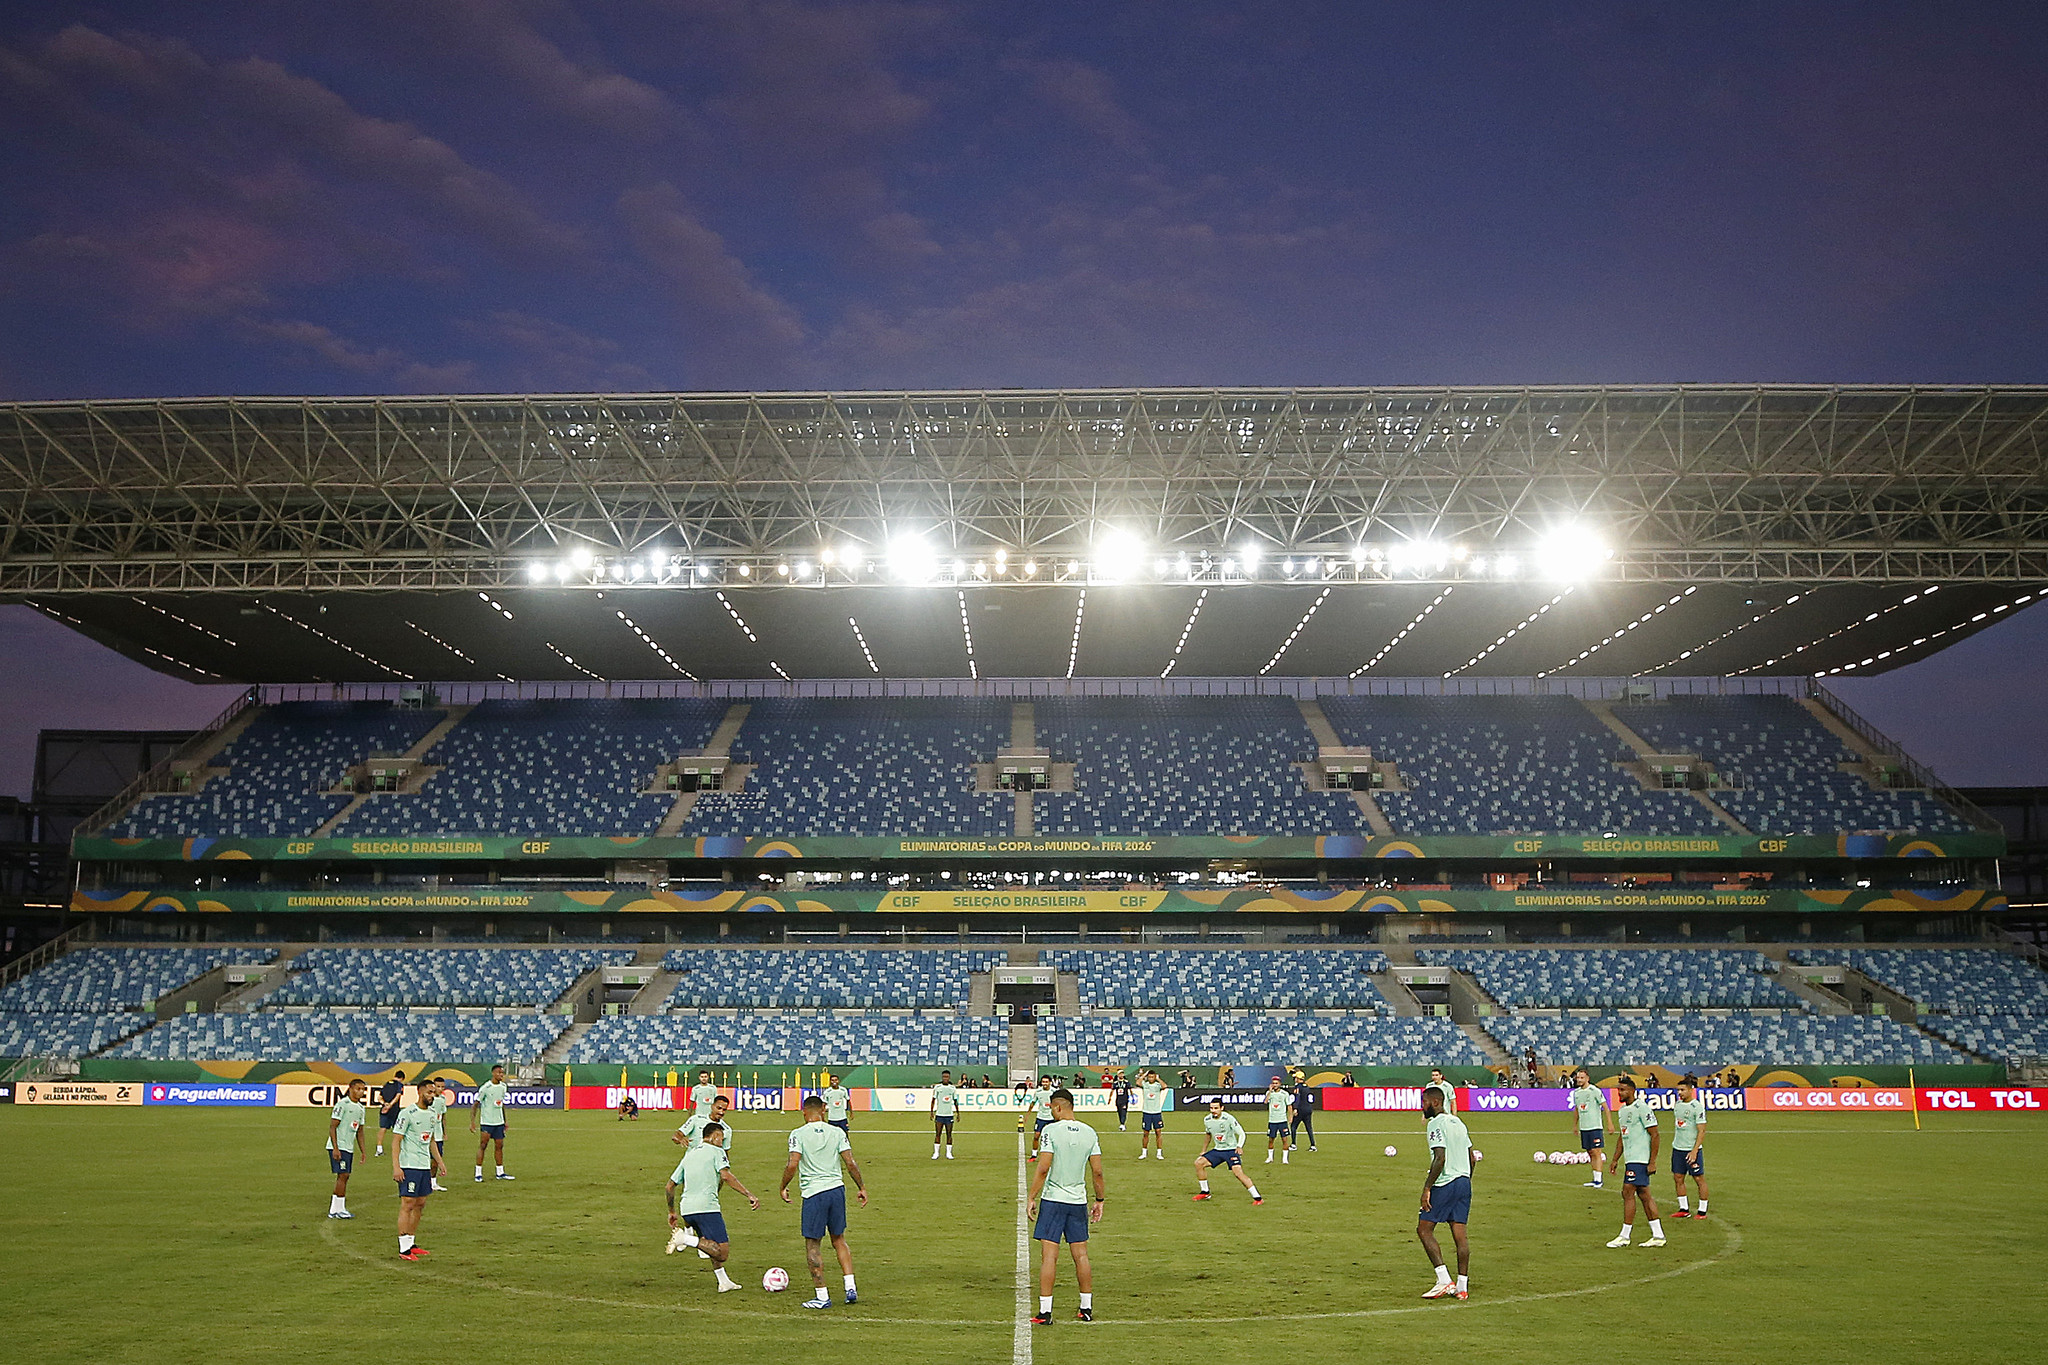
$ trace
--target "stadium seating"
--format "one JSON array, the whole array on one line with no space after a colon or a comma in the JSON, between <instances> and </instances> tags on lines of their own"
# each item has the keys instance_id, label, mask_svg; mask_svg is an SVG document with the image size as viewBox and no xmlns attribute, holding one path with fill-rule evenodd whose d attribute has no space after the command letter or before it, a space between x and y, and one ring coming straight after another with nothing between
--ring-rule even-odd
<instances>
[{"instance_id":1,"label":"stadium seating","mask_svg":"<svg viewBox=\"0 0 2048 1365\"><path fill-rule=\"evenodd\" d=\"M1846 831L1956 832L1972 827L1934 797L1914 791L1877 791L1860 775L1838 771L1838 764L1858 758L1814 716L1792 698L1777 696L1676 697L1660 702L1615 706L1615 715L1659 751L1693 753L1713 763L1717 775L1737 789L1713 792L1714 799L1754 833L1822 834Z\"/></svg>"},{"instance_id":2,"label":"stadium seating","mask_svg":"<svg viewBox=\"0 0 2048 1365\"><path fill-rule=\"evenodd\" d=\"M1794 962L1806 965L1846 965L1931 1012L1966 1015L2048 1016L2048 974L2015 956L1992 949L1799 949L1788 954Z\"/></svg>"},{"instance_id":3,"label":"stadium seating","mask_svg":"<svg viewBox=\"0 0 2048 1365\"><path fill-rule=\"evenodd\" d=\"M233 948L197 948L87 947L67 953L0 991L0 1012L103 1012L144 1009L163 995L180 988L217 967L229 964L261 965L278 957L275 949Z\"/></svg>"},{"instance_id":4,"label":"stadium seating","mask_svg":"<svg viewBox=\"0 0 2048 1365\"><path fill-rule=\"evenodd\" d=\"M1776 965L1760 951L1725 949L1497 949L1418 948L1417 962L1468 972L1498 1002L1512 1008L1599 1007L1757 1007L1802 1008L1804 1001L1770 975Z\"/></svg>"},{"instance_id":5,"label":"stadium seating","mask_svg":"<svg viewBox=\"0 0 2048 1365\"><path fill-rule=\"evenodd\" d=\"M1138 1065L1275 1065L1296 1063L1335 1066L1411 1065L1485 1065L1488 1058L1452 1021L1440 1018L1390 1018L1356 1011L1335 1017L1306 1013L1214 1013L1205 1011L1154 1017L1057 1016L1040 1021L1038 1043L1040 1063L1057 1067L1115 1064Z\"/></svg>"},{"instance_id":6,"label":"stadium seating","mask_svg":"<svg viewBox=\"0 0 2048 1365\"><path fill-rule=\"evenodd\" d=\"M1955 1044L1992 1061L2008 1062L2015 1058L2048 1056L2048 1014L1959 1014L1922 1017L1921 1023L1926 1029Z\"/></svg>"},{"instance_id":7,"label":"stadium seating","mask_svg":"<svg viewBox=\"0 0 2048 1365\"><path fill-rule=\"evenodd\" d=\"M1969 1062L1967 1054L1883 1016L1806 1014L1793 1012L1753 1011L1724 1015L1675 1010L1646 1014L1554 1017L1504 1014L1484 1020L1484 1028L1514 1056L1533 1046L1539 1058L1551 1064L1648 1064L1707 1069L1733 1064L1770 1063L1781 1065L1894 1065Z\"/></svg>"},{"instance_id":8,"label":"stadium seating","mask_svg":"<svg viewBox=\"0 0 2048 1365\"><path fill-rule=\"evenodd\" d=\"M399 709L386 702L289 702L266 708L210 762L227 770L190 795L159 795L142 799L106 832L113 837L283 837L307 835L341 810L350 798L323 792L343 779L349 767L376 754L402 754L442 720L441 710Z\"/></svg>"},{"instance_id":9,"label":"stadium seating","mask_svg":"<svg viewBox=\"0 0 2048 1365\"><path fill-rule=\"evenodd\" d=\"M482 701L426 754L425 762L442 770L427 778L417 794L373 798L338 828L338 836L368 836L475 834L585 836L652 834L675 803L671 796L639 794L662 764L707 744L729 704L715 700L669 699L567 701Z\"/></svg>"},{"instance_id":10,"label":"stadium seating","mask_svg":"<svg viewBox=\"0 0 2048 1365\"><path fill-rule=\"evenodd\" d=\"M178 1016L125 1041L105 1054L109 1058L211 1061L246 1060L343 1059L366 1062L502 1059L513 1065L531 1062L570 1025L568 1018L530 1012L458 1012L450 1010L265 1010L242 1014L203 1014Z\"/></svg>"},{"instance_id":11,"label":"stadium seating","mask_svg":"<svg viewBox=\"0 0 2048 1365\"><path fill-rule=\"evenodd\" d=\"M0 1012L0 1058L46 1057L75 1058L90 1053L155 1023L153 1014L134 1012L90 1014L72 1011Z\"/></svg>"},{"instance_id":12,"label":"stadium seating","mask_svg":"<svg viewBox=\"0 0 2048 1365\"><path fill-rule=\"evenodd\" d=\"M664 970L686 973L668 997L667 1007L842 1008L955 1006L969 1000L969 975L1007 960L1002 950L699 950L675 949L664 957Z\"/></svg>"},{"instance_id":13,"label":"stadium seating","mask_svg":"<svg viewBox=\"0 0 2048 1365\"><path fill-rule=\"evenodd\" d=\"M1037 741L1058 762L1075 763L1075 791L1034 794L1034 828L1039 834L1302 835L1357 831L1362 827L1359 810L1347 794L1311 790L1296 763L1315 754L1316 742L1294 701L1283 698L1249 697L1111 698L1042 698L1034 704Z\"/></svg>"},{"instance_id":14,"label":"stadium seating","mask_svg":"<svg viewBox=\"0 0 2048 1365\"><path fill-rule=\"evenodd\" d=\"M743 1012L731 1015L616 1016L599 1019L569 1050L568 1064L651 1064L736 1066L941 1065L995 1068L1008 1065L1007 1023L991 1016L964 1017L952 1013L896 1015Z\"/></svg>"},{"instance_id":15,"label":"stadium seating","mask_svg":"<svg viewBox=\"0 0 2048 1365\"><path fill-rule=\"evenodd\" d=\"M636 957L633 949L412 949L311 948L289 963L289 978L264 1003L279 1005L444 1006L492 1006L545 1005L565 993L580 976L596 967L629 965Z\"/></svg>"},{"instance_id":16,"label":"stadium seating","mask_svg":"<svg viewBox=\"0 0 2048 1365\"><path fill-rule=\"evenodd\" d=\"M1213 950L1207 951L1058 949L1042 954L1042 960L1062 971L1077 974L1081 1002L1098 1007L1286 1008L1293 1007L1350 1008L1392 1014L1385 998L1365 974L1388 970L1388 958L1380 950Z\"/></svg>"},{"instance_id":17,"label":"stadium seating","mask_svg":"<svg viewBox=\"0 0 2048 1365\"><path fill-rule=\"evenodd\" d=\"M974 764L991 762L1010 739L1010 703L998 700L927 698L765 700L753 702L731 751L735 762L756 764L743 793L700 795L684 828L691 835L839 835L948 834L990 836L1013 832L1013 804L1009 797L975 793Z\"/></svg>"},{"instance_id":18,"label":"stadium seating","mask_svg":"<svg viewBox=\"0 0 2048 1365\"><path fill-rule=\"evenodd\" d=\"M1619 831L1664 834L1712 834L1726 829L1686 792L1648 792L1615 764L1622 742L1579 702L1567 697L1323 697L1321 708L1346 746L1369 746L1376 759L1394 760L1408 790L1375 794L1377 802L1398 833L1425 835Z\"/></svg>"}]
</instances>

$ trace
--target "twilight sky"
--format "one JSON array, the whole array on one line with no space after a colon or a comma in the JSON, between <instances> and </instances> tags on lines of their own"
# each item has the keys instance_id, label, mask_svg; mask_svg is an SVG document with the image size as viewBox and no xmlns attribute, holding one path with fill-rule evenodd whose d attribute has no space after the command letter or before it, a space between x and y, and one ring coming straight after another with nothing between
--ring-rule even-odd
<instances>
[{"instance_id":1,"label":"twilight sky","mask_svg":"<svg viewBox=\"0 0 2048 1365\"><path fill-rule=\"evenodd\" d=\"M198 394L1103 385L1725 381L2038 382L2048 378L2046 11L2037 4L1567 4L915 3L910 0L336 0L317 6L217 0L207 5L29 3L0 10L0 398ZM1955 781L2048 781L2048 726L2026 700L2048 655L2048 622L2036 611L1905 672L1842 687L1852 701ZM40 724L173 725L204 719L219 699L128 665L18 608L0 608L0 793L27 788L27 738Z\"/></svg>"}]
</instances>

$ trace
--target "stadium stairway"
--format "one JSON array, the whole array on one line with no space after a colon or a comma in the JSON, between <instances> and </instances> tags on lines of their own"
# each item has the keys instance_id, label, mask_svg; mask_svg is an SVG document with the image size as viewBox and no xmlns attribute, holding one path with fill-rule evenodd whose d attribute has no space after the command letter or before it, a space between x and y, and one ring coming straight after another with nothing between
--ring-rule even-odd
<instances>
[{"instance_id":1,"label":"stadium stairway","mask_svg":"<svg viewBox=\"0 0 2048 1365\"><path fill-rule=\"evenodd\" d=\"M1390 970L1382 973L1368 973L1368 979L1386 999L1397 1017L1422 1017L1424 1013L1420 1003L1399 976Z\"/></svg>"},{"instance_id":2,"label":"stadium stairway","mask_svg":"<svg viewBox=\"0 0 2048 1365\"><path fill-rule=\"evenodd\" d=\"M418 762L472 711L473 705L463 704L446 706L442 720L398 757ZM365 804L376 797L370 794L358 794L339 811L315 829L310 838L326 838ZM421 771L406 787L406 791L416 791L418 782L432 773Z\"/></svg>"},{"instance_id":3,"label":"stadium stairway","mask_svg":"<svg viewBox=\"0 0 2048 1365\"><path fill-rule=\"evenodd\" d=\"M697 757L730 757L731 746L752 709L748 703L734 703L729 708ZM678 835L694 809L699 794L695 792L679 793L674 804L655 831L658 836L671 837ZM752 764L731 770L736 780L731 790L743 789L745 772L751 772Z\"/></svg>"},{"instance_id":4,"label":"stadium stairway","mask_svg":"<svg viewBox=\"0 0 2048 1365\"><path fill-rule=\"evenodd\" d=\"M1883 753L1864 738L1819 700L1810 697L1798 699L1798 704L1811 715L1861 761L1855 770L1875 791L1889 791L1877 777L1879 766L1898 763L1904 755Z\"/></svg>"},{"instance_id":5,"label":"stadium stairway","mask_svg":"<svg viewBox=\"0 0 2048 1365\"><path fill-rule=\"evenodd\" d=\"M1036 748L1035 708L1030 701L1020 701L1012 704L1010 748L1012 752L1023 753L1032 751ZM1022 791L1013 795L1013 835L1028 836L1035 832L1033 799L1031 791Z\"/></svg>"},{"instance_id":6,"label":"stadium stairway","mask_svg":"<svg viewBox=\"0 0 2048 1365\"><path fill-rule=\"evenodd\" d=\"M571 1025L541 1052L539 1061L542 1066L563 1064L570 1050L591 1028L595 1020L579 1020Z\"/></svg>"},{"instance_id":7,"label":"stadium stairway","mask_svg":"<svg viewBox=\"0 0 2048 1365\"><path fill-rule=\"evenodd\" d=\"M262 975L246 983L239 989L223 995L215 1004L215 1012L228 1013L253 1011L259 1007L264 998L285 984L290 975L289 963L305 950L307 945L286 945L280 948L277 957Z\"/></svg>"},{"instance_id":8,"label":"stadium stairway","mask_svg":"<svg viewBox=\"0 0 2048 1365\"><path fill-rule=\"evenodd\" d=\"M1297 705L1305 723L1316 740L1319 749L1342 749L1344 745L1318 702L1312 699L1299 699ZM1371 833L1381 837L1392 837L1395 832L1391 823L1369 791L1353 790L1351 795Z\"/></svg>"},{"instance_id":9,"label":"stadium stairway","mask_svg":"<svg viewBox=\"0 0 2048 1365\"><path fill-rule=\"evenodd\" d=\"M1847 1014L1852 1012L1844 1000L1832 992L1810 984L1800 976L1798 969L1790 963L1787 948L1783 945L1759 944L1756 949L1781 966L1776 980L1795 995L1812 1005L1819 1014Z\"/></svg>"},{"instance_id":10,"label":"stadium stairway","mask_svg":"<svg viewBox=\"0 0 2048 1365\"><path fill-rule=\"evenodd\" d=\"M1008 1028L1009 1050L1009 1066L1012 1077L1022 1074L1035 1075L1038 1065L1037 1031L1035 1025L1012 1023Z\"/></svg>"},{"instance_id":11,"label":"stadium stairway","mask_svg":"<svg viewBox=\"0 0 2048 1365\"><path fill-rule=\"evenodd\" d=\"M1582 700L1587 709L1605 726L1619 737L1640 760L1646 760L1657 751L1617 715L1611 702L1587 698ZM1691 791L1690 795L1709 813L1734 833L1747 836L1753 832L1704 791ZM1636 776L1647 784L1647 769Z\"/></svg>"},{"instance_id":12,"label":"stadium stairway","mask_svg":"<svg viewBox=\"0 0 2048 1365\"><path fill-rule=\"evenodd\" d=\"M684 973L660 968L641 988L628 1003L626 1013L634 1015L660 1015L666 1013L667 1001L677 985L682 981Z\"/></svg>"},{"instance_id":13,"label":"stadium stairway","mask_svg":"<svg viewBox=\"0 0 2048 1365\"><path fill-rule=\"evenodd\" d=\"M1504 1047L1476 1023L1462 1022L1456 1025L1469 1039L1485 1053L1491 1065L1504 1068L1511 1067L1511 1057Z\"/></svg>"}]
</instances>

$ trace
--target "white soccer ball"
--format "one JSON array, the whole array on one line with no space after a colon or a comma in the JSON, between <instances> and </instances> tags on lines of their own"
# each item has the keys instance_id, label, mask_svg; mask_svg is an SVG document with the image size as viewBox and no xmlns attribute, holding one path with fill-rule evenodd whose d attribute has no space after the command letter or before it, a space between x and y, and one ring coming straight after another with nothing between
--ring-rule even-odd
<instances>
[{"instance_id":1,"label":"white soccer ball","mask_svg":"<svg viewBox=\"0 0 2048 1365\"><path fill-rule=\"evenodd\" d=\"M1568 1163L1568 1154L1562 1151L1553 1151L1550 1155L1550 1160L1552 1164L1563 1165Z\"/></svg>"},{"instance_id":2,"label":"white soccer ball","mask_svg":"<svg viewBox=\"0 0 2048 1365\"><path fill-rule=\"evenodd\" d=\"M790 1281L787 1271L778 1266L765 1271L762 1277L762 1288L769 1293L780 1292L788 1288Z\"/></svg>"},{"instance_id":3,"label":"white soccer ball","mask_svg":"<svg viewBox=\"0 0 2048 1365\"><path fill-rule=\"evenodd\" d=\"M1535 1162L1539 1164L1547 1163L1548 1159L1548 1153L1540 1150L1533 1154Z\"/></svg>"},{"instance_id":4,"label":"white soccer ball","mask_svg":"<svg viewBox=\"0 0 2048 1365\"><path fill-rule=\"evenodd\" d=\"M1483 1160L1483 1154L1479 1149L1473 1148L1469 1153L1471 1161L1475 1163Z\"/></svg>"},{"instance_id":5,"label":"white soccer ball","mask_svg":"<svg viewBox=\"0 0 2048 1365\"><path fill-rule=\"evenodd\" d=\"M1576 1160L1575 1164L1588 1165L1592 1164L1592 1159L1589 1153L1583 1151L1576 1154Z\"/></svg>"},{"instance_id":6,"label":"white soccer ball","mask_svg":"<svg viewBox=\"0 0 2048 1365\"><path fill-rule=\"evenodd\" d=\"M1395 1157L1398 1153L1397 1148L1393 1145L1389 1145L1384 1148L1384 1155L1388 1157Z\"/></svg>"}]
</instances>

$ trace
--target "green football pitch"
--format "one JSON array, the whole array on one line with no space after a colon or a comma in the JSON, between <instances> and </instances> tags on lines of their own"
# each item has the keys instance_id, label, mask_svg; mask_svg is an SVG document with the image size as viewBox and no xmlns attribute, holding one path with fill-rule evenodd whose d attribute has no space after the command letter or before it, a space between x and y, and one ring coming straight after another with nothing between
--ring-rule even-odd
<instances>
[{"instance_id":1,"label":"green football pitch","mask_svg":"<svg viewBox=\"0 0 2048 1365\"><path fill-rule=\"evenodd\" d=\"M1018 1136L1010 1120L963 1118L956 1161L931 1161L928 1128L913 1115L856 1115L854 1140L874 1201L850 1214L861 1302L816 1314L798 1308L808 1283L794 1211L775 1200L789 1120L738 1115L734 1170L765 1199L758 1213L726 1198L740 1292L719 1296L695 1254L666 1256L662 1186L675 1158L669 1115L622 1123L606 1113L517 1114L507 1154L517 1182L472 1184L466 1118L451 1124L451 1190L432 1199L420 1231L431 1262L398 1261L388 1163L370 1155L351 1192L354 1221L328 1220L323 1111L0 1109L0 1274L7 1358L33 1362L310 1361L404 1358L523 1362L811 1358L927 1362L1257 1358L1344 1359L1412 1352L1433 1360L1573 1362L1664 1353L1683 1361L2036 1360L2048 1325L2048 1190L2038 1175L2048 1118L1939 1116L1915 1133L1909 1118L1718 1115L1708 1131L1713 1220L1671 1221L1668 1174L1655 1179L1670 1245L1611 1251L1620 1195L1581 1188L1586 1169L1534 1164L1532 1151L1565 1146L1569 1117L1477 1116L1471 1301L1421 1303L1431 1275L1412 1231L1424 1157L1418 1117L1326 1115L1317 1152L1251 1170L1267 1200L1255 1208L1234 1181L1215 1182L1216 1201L1193 1204L1194 1118L1170 1116L1169 1161L1135 1161L1137 1137L1101 1120L1110 1198L1094 1241L1097 1323L1077 1324L1071 1266L1062 1262L1052 1327L1018 1329ZM791 1270L793 1291L771 1296L757 1286L770 1265Z\"/></svg>"}]
</instances>

